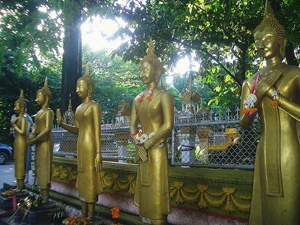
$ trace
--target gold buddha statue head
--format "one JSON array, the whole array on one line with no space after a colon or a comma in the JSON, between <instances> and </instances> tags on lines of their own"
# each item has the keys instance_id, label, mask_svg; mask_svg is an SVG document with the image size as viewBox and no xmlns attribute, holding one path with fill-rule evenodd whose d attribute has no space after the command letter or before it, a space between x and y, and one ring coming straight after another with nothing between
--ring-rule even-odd
<instances>
[{"instance_id":1,"label":"gold buddha statue head","mask_svg":"<svg viewBox=\"0 0 300 225\"><path fill-rule=\"evenodd\" d=\"M88 88L89 93L88 93L90 97L92 97L94 92L95 85L95 81L94 80L90 74L90 66L89 62L86 66L86 68L85 72L82 77L79 78L78 81L82 80L85 81Z\"/></svg>"},{"instance_id":2,"label":"gold buddha statue head","mask_svg":"<svg viewBox=\"0 0 300 225\"><path fill-rule=\"evenodd\" d=\"M285 57L286 39L286 33L284 28L275 17L274 14L273 10L269 1L270 0L266 0L265 9L265 13L264 17L262 21L254 30L253 34L254 34L259 31L262 32L264 29L269 28L273 29L276 35L277 40L280 46L280 54L282 57L283 58Z\"/></svg>"},{"instance_id":3,"label":"gold buddha statue head","mask_svg":"<svg viewBox=\"0 0 300 225\"><path fill-rule=\"evenodd\" d=\"M15 105L18 104L20 108L24 108L24 110L25 110L27 106L26 102L24 98L24 94L22 89L20 92L20 94L19 98L15 103Z\"/></svg>"},{"instance_id":4,"label":"gold buddha statue head","mask_svg":"<svg viewBox=\"0 0 300 225\"><path fill-rule=\"evenodd\" d=\"M150 39L149 44L148 51L147 49L147 54L140 62L140 66L145 62L149 63L153 68L153 69L155 72L155 79L156 83L158 83L161 77L163 69L163 65L162 64L154 52L154 47L152 39Z\"/></svg>"},{"instance_id":5,"label":"gold buddha statue head","mask_svg":"<svg viewBox=\"0 0 300 225\"><path fill-rule=\"evenodd\" d=\"M42 95L48 99L48 104L51 100L52 96L52 92L50 90L48 86L48 80L46 76L44 83L44 87L38 90L38 92L42 93Z\"/></svg>"}]
</instances>

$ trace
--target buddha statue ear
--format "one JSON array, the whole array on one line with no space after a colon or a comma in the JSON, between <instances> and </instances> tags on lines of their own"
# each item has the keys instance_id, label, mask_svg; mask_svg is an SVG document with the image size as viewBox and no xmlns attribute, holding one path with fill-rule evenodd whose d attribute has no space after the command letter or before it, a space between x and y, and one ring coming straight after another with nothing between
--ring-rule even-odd
<instances>
[{"instance_id":1,"label":"buddha statue ear","mask_svg":"<svg viewBox=\"0 0 300 225\"><path fill-rule=\"evenodd\" d=\"M285 54L286 46L287 41L286 38L282 38L284 39L280 41L282 42L278 44L280 44L280 55L283 57L281 58L285 58Z\"/></svg>"},{"instance_id":2,"label":"buddha statue ear","mask_svg":"<svg viewBox=\"0 0 300 225\"><path fill-rule=\"evenodd\" d=\"M49 102L49 96L44 94L43 92L43 95L46 103L49 104L50 100Z\"/></svg>"},{"instance_id":3,"label":"buddha statue ear","mask_svg":"<svg viewBox=\"0 0 300 225\"><path fill-rule=\"evenodd\" d=\"M159 69L158 68L155 72L155 79L156 83L159 83L162 73L163 72Z\"/></svg>"},{"instance_id":4,"label":"buddha statue ear","mask_svg":"<svg viewBox=\"0 0 300 225\"><path fill-rule=\"evenodd\" d=\"M93 88L90 84L90 86L88 86L88 96L91 97L92 97L93 93Z\"/></svg>"}]
</instances>

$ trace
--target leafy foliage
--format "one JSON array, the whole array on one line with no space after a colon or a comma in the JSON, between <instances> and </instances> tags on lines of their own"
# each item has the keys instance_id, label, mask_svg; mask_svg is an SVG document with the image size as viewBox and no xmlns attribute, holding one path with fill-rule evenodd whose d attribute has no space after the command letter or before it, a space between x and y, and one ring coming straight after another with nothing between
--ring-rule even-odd
<instances>
[{"instance_id":1,"label":"leafy foliage","mask_svg":"<svg viewBox=\"0 0 300 225\"><path fill-rule=\"evenodd\" d=\"M1 43L0 52L0 76L5 76L2 68L6 66L9 71L21 76L23 71L24 66L28 68L33 76L37 76L39 71L41 68L41 61L47 62L52 62L58 57L61 38L61 33L59 21L57 19L53 14L43 11L48 6L47 1L1 1L0 19L0 39Z\"/></svg>"},{"instance_id":2,"label":"leafy foliage","mask_svg":"<svg viewBox=\"0 0 300 225\"><path fill-rule=\"evenodd\" d=\"M0 79L1 86L0 87L0 117L1 121L0 128L0 141L7 142L11 142L12 140L9 132L10 124L10 119L14 111L14 104L16 100L18 100L20 94L20 90L23 89L25 98L27 103L27 112L31 117L39 110L39 106L35 103L36 93L39 89L43 87L45 78L46 76L48 79L48 84L50 89L52 93L52 99L50 103L50 108L54 109L58 108L58 105L60 101L61 81L60 73L59 72L61 68L61 64L49 66L41 68L41 73L33 80L31 76L27 70L23 68L22 76L19 76L15 73L8 70L2 70L7 76L1 76Z\"/></svg>"},{"instance_id":3,"label":"leafy foliage","mask_svg":"<svg viewBox=\"0 0 300 225\"><path fill-rule=\"evenodd\" d=\"M194 61L198 61L201 65L196 77L201 82L208 85L213 89L215 93L210 102L214 107L218 105L226 107L235 102L239 97L241 85L244 79L258 69L259 64L252 64L255 60L255 52L253 46L253 38L252 31L262 20L264 8L264 1L235 0L225 1L221 0L211 1L199 0L195 1L163 0L158 0L154 1L131 1L129 6L119 6L117 14L123 18L129 25L119 30L116 35L130 36L130 40L113 53L120 54L127 60L137 60L146 49L146 43L151 36L156 42L157 53L169 67L174 65L178 58L184 55L191 55ZM293 46L298 46L298 41L299 28L296 21L299 21L299 14L296 8L296 2L282 1L273 0L272 4L276 15L287 29L288 39ZM292 52L290 52L293 56L293 48L291 48Z\"/></svg>"},{"instance_id":4,"label":"leafy foliage","mask_svg":"<svg viewBox=\"0 0 300 225\"><path fill-rule=\"evenodd\" d=\"M108 120L114 119L114 111L118 108L118 104L123 100L131 104L136 95L140 92L142 88L141 83L138 76L139 74L139 70L138 65L130 62L125 62L119 57L111 58L106 51L102 51L94 52L89 50L88 48L84 48L83 63L85 65L89 62L92 66L93 76L96 82L94 97L95 101L99 102L102 108L103 118L104 122L112 122Z\"/></svg>"}]
</instances>

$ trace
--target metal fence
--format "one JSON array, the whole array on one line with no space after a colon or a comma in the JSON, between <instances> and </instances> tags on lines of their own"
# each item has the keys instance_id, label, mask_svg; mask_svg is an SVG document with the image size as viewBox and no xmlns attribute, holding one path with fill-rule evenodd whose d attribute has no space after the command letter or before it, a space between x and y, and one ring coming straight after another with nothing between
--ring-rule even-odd
<instances>
[{"instance_id":1,"label":"metal fence","mask_svg":"<svg viewBox=\"0 0 300 225\"><path fill-rule=\"evenodd\" d=\"M187 167L187 166L208 167L228 168L253 169L256 146L259 138L261 127L256 119L251 129L245 130L241 129L239 125L239 108L232 113L229 109L225 112L220 111L216 112L210 111L209 112L195 113L188 112L182 113L176 113L174 119L174 128L168 139L168 152L171 165ZM128 121L122 124L119 121L114 124L103 124L101 128L101 135L102 155L104 160L111 161L116 161L124 163L131 163L135 154L135 149L130 139ZM53 128L54 148L54 154L69 157L76 157L76 146L77 136L67 132L57 127Z\"/></svg>"}]
</instances>

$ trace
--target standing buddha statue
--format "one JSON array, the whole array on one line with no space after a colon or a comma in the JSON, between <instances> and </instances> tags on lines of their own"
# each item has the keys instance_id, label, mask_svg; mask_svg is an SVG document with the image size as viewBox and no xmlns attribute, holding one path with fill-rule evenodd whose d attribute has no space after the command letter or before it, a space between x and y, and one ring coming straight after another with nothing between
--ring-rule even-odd
<instances>
[{"instance_id":1,"label":"standing buddha statue","mask_svg":"<svg viewBox=\"0 0 300 225\"><path fill-rule=\"evenodd\" d=\"M48 86L48 80L46 76L43 88L39 89L36 96L36 101L40 108L35 117L32 133L28 136L28 143L30 146L35 145L36 171L36 182L40 189L40 193L43 198L42 204L48 203L49 199L49 191L51 184L52 165L53 149L52 128L54 115L53 111L48 107L52 97L52 94Z\"/></svg>"},{"instance_id":2,"label":"standing buddha statue","mask_svg":"<svg viewBox=\"0 0 300 225\"><path fill-rule=\"evenodd\" d=\"M77 80L76 92L83 102L76 108L75 115L75 125L73 126L66 123L63 118L59 109L58 108L56 113L58 125L71 133L78 135L77 142L77 172L78 170L76 185L81 203L82 215L83 219L87 222L91 222L95 220L95 203L98 199L98 196L103 190L101 182L102 158L101 151L101 109L99 104L92 100L95 84L89 71L89 65L87 65L85 74Z\"/></svg>"},{"instance_id":3,"label":"standing buddha statue","mask_svg":"<svg viewBox=\"0 0 300 225\"><path fill-rule=\"evenodd\" d=\"M246 129L250 128L257 113L259 117L262 125L262 131L256 152L252 198L249 222L250 225L262 225L266 224L279 225L300 225L300 177L298 171L300 167L300 146L299 142L300 120L300 68L295 66L291 66L282 62L285 56L286 38L285 30L275 17L269 2L266 0L266 5L265 14L262 22L258 25L254 31L254 38L257 51L265 60L265 66L243 83L241 98L241 108L240 123L242 128Z\"/></svg>"},{"instance_id":4,"label":"standing buddha statue","mask_svg":"<svg viewBox=\"0 0 300 225\"><path fill-rule=\"evenodd\" d=\"M154 53L154 47L151 39L150 42L148 52L146 56L140 61L140 78L147 88L143 91L134 99L131 113L130 128L130 132L136 147L136 155L135 160L138 164L136 187L134 198L134 204L139 207L139 214L144 222L158 225L167 224L167 216L170 212L169 182L168 181L168 158L167 139L173 128L174 122L174 100L171 94L162 88L158 87L158 83L162 74L163 66L157 57ZM138 129L140 124L141 130Z\"/></svg>"},{"instance_id":5,"label":"standing buddha statue","mask_svg":"<svg viewBox=\"0 0 300 225\"><path fill-rule=\"evenodd\" d=\"M26 102L24 98L23 90L21 90L19 99L15 102L14 109L15 112L17 116L12 122L12 125L14 129L15 134L14 145L14 170L15 176L17 183L17 191L21 191L24 187L24 180L26 172L26 160L28 144L27 143L27 129L28 123L25 115L26 107Z\"/></svg>"}]
</instances>

